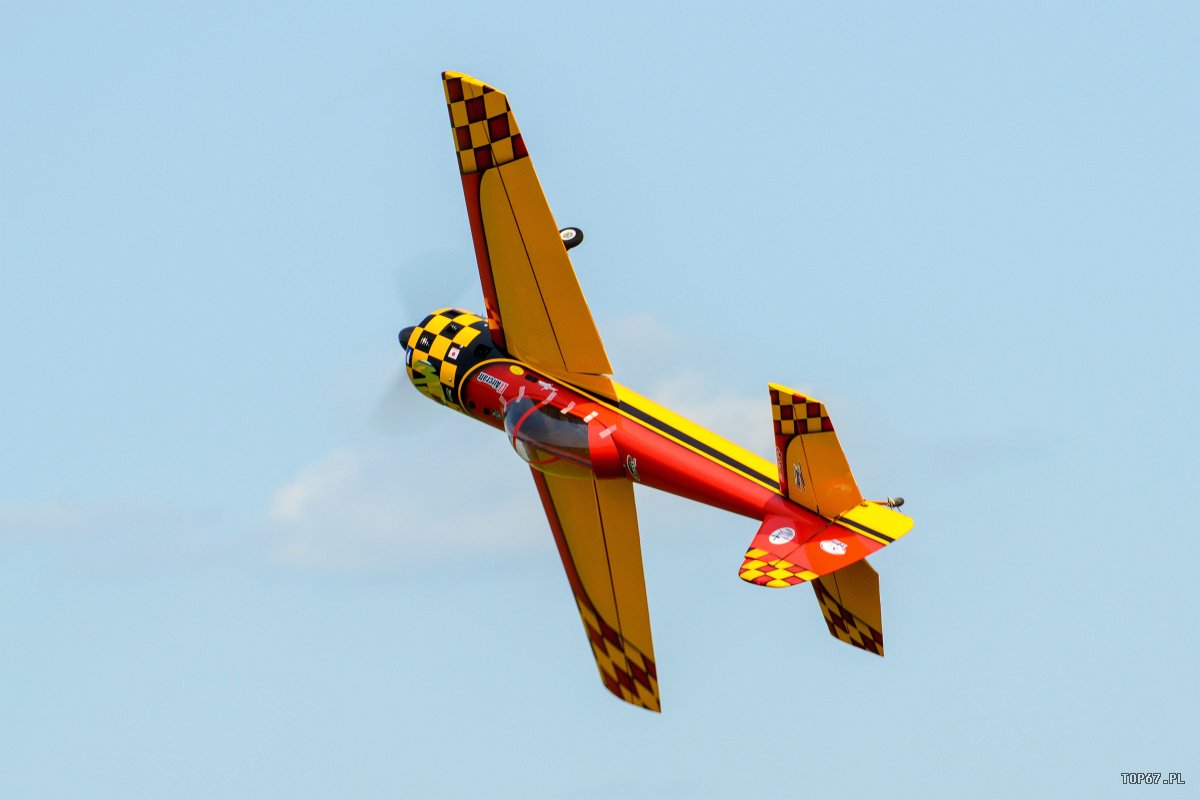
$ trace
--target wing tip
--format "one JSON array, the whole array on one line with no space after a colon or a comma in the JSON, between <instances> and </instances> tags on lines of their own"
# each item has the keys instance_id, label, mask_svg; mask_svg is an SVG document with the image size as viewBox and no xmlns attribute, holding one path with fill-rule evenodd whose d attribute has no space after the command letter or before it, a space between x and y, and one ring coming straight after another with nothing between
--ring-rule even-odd
<instances>
[{"instance_id":1,"label":"wing tip","mask_svg":"<svg viewBox=\"0 0 1200 800\"><path fill-rule=\"evenodd\" d=\"M505 95L493 87L462 73L447 71L442 73L445 97L461 174L465 176L528 157L526 146Z\"/></svg>"},{"instance_id":2,"label":"wing tip","mask_svg":"<svg viewBox=\"0 0 1200 800\"><path fill-rule=\"evenodd\" d=\"M632 706L661 714L661 702L655 672L648 674L638 668L623 670L607 658L594 650L598 670L605 689L618 699ZM649 667L653 670L653 662L643 656ZM605 669L605 662L613 669L611 673Z\"/></svg>"}]
</instances>

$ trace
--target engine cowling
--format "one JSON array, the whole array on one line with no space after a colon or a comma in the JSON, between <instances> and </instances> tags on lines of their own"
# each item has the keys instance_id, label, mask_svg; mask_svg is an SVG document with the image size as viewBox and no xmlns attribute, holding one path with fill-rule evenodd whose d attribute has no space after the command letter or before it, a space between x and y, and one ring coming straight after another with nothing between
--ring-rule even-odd
<instances>
[{"instance_id":1,"label":"engine cowling","mask_svg":"<svg viewBox=\"0 0 1200 800\"><path fill-rule=\"evenodd\" d=\"M427 315L420 324L403 330L399 339L406 350L406 366L409 379L419 391L439 403L463 411L458 394L458 379L478 363L497 354L485 319L461 309L444 308Z\"/></svg>"}]
</instances>

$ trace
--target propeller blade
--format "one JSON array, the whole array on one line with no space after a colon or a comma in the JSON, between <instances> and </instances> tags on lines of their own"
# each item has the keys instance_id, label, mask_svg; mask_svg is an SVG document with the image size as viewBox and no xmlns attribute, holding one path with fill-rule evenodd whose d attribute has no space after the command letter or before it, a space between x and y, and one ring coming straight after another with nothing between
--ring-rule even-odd
<instances>
[{"instance_id":1,"label":"propeller blade","mask_svg":"<svg viewBox=\"0 0 1200 800\"><path fill-rule=\"evenodd\" d=\"M404 260L396 269L396 282L404 325L416 324L435 309L454 307L480 311L483 305L473 255L464 251L438 250L424 253Z\"/></svg>"}]
</instances>

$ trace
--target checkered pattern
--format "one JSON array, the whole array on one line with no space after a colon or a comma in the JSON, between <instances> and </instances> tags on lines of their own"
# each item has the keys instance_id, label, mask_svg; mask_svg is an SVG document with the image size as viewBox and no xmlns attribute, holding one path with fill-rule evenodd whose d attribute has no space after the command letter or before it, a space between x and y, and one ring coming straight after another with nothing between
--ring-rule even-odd
<instances>
[{"instance_id":1,"label":"checkered pattern","mask_svg":"<svg viewBox=\"0 0 1200 800\"><path fill-rule=\"evenodd\" d=\"M423 394L440 403L445 403L447 399L444 394L436 372L429 363L422 361L416 361L411 366L411 380L415 387Z\"/></svg>"},{"instance_id":2,"label":"checkered pattern","mask_svg":"<svg viewBox=\"0 0 1200 800\"><path fill-rule=\"evenodd\" d=\"M884 652L882 632L867 624L844 607L826 587L820 578L812 583L830 633L838 639L851 645L882 656Z\"/></svg>"},{"instance_id":3,"label":"checkered pattern","mask_svg":"<svg viewBox=\"0 0 1200 800\"><path fill-rule=\"evenodd\" d=\"M817 574L784 559L774 558L767 551L752 547L746 553L744 561L739 570L739 577L748 582L773 588L781 588L798 584L818 578Z\"/></svg>"},{"instance_id":4,"label":"checkered pattern","mask_svg":"<svg viewBox=\"0 0 1200 800\"><path fill-rule=\"evenodd\" d=\"M653 661L622 637L620 633L605 621L585 593L581 592L576 595L576 601L605 687L613 694L631 704L660 712L656 667Z\"/></svg>"},{"instance_id":5,"label":"checkered pattern","mask_svg":"<svg viewBox=\"0 0 1200 800\"><path fill-rule=\"evenodd\" d=\"M461 73L447 72L442 76L461 173L467 175L529 156L505 95L492 87Z\"/></svg>"},{"instance_id":6,"label":"checkered pattern","mask_svg":"<svg viewBox=\"0 0 1200 800\"><path fill-rule=\"evenodd\" d=\"M835 430L823 404L805 396L771 387L770 392L775 436L785 436Z\"/></svg>"},{"instance_id":7,"label":"checkered pattern","mask_svg":"<svg viewBox=\"0 0 1200 800\"><path fill-rule=\"evenodd\" d=\"M457 403L456 382L459 362L467 360L466 348L488 329L485 320L469 312L453 308L437 310L415 327L407 344L412 350L408 366L410 380L424 393L442 402Z\"/></svg>"}]
</instances>

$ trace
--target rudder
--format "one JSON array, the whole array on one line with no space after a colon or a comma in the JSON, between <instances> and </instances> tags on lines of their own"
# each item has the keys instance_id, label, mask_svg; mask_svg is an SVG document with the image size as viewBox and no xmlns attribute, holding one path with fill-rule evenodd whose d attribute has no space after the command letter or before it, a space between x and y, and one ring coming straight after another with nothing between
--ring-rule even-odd
<instances>
[{"instance_id":1,"label":"rudder","mask_svg":"<svg viewBox=\"0 0 1200 800\"><path fill-rule=\"evenodd\" d=\"M843 452L824 404L786 387L773 383L769 385L776 446L780 491L794 502L826 518L833 519L859 504L863 500Z\"/></svg>"}]
</instances>

